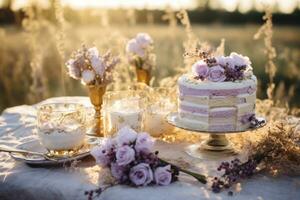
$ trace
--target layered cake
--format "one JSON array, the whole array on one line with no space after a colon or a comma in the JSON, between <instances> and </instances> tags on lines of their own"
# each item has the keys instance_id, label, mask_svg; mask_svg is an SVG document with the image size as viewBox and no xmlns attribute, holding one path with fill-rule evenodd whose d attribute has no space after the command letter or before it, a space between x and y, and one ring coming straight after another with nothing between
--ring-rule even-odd
<instances>
[{"instance_id":1,"label":"layered cake","mask_svg":"<svg viewBox=\"0 0 300 200\"><path fill-rule=\"evenodd\" d=\"M187 128L196 130L214 132L231 132L247 130L251 124L251 120L255 115L255 108L257 81L256 77L253 75L252 70L251 63L248 57L245 57L236 53L231 53L230 56L206 57L196 62L192 67L192 73L182 75L178 80L179 94L179 105L178 109L180 123Z\"/></svg>"}]
</instances>

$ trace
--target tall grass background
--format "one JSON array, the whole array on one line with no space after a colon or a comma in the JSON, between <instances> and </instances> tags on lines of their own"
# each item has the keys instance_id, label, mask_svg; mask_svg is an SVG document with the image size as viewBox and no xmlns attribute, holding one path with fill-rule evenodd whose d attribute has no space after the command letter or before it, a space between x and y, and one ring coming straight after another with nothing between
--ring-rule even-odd
<instances>
[{"instance_id":1,"label":"tall grass background","mask_svg":"<svg viewBox=\"0 0 300 200\"><path fill-rule=\"evenodd\" d=\"M74 95L86 95L86 89L80 83L66 76L64 63L73 50L79 48L83 42L89 46L96 45L102 53L108 48L121 57L121 62L115 73L115 82L111 85L111 89L121 89L135 81L134 71L127 63L124 48L127 40L139 32L147 32L152 36L155 42L155 52L157 56L157 64L154 70L151 85L156 86L175 86L177 77L182 73L190 70L191 63L182 56L185 51L200 46L214 48L226 54L235 51L248 56L252 60L254 71L258 78L258 97L262 99L269 98L273 104L290 108L296 108L300 106L300 28L293 26L273 26L271 10L266 9L266 13L261 22L261 26L248 24L244 25L224 25L220 24L202 25L191 25L186 10L174 11L168 7L162 19L167 21L168 25L153 24L153 16L147 15L147 24L136 24L134 10L128 10L126 24L116 26L111 24L107 10L97 10L92 14L99 17L99 23L95 24L81 25L71 24L65 19L64 12L59 0L55 0L54 13L55 23L48 20L38 6L30 4L24 9L26 16L22 23L22 27L10 26L0 26L0 111L8 107L23 104L33 104L51 96Z\"/></svg>"}]
</instances>

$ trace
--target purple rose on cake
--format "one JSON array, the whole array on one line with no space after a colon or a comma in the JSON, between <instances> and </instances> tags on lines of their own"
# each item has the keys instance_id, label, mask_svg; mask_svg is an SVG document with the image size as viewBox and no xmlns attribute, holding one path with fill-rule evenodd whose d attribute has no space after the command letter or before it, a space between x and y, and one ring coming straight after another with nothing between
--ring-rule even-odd
<instances>
[{"instance_id":1,"label":"purple rose on cake","mask_svg":"<svg viewBox=\"0 0 300 200\"><path fill-rule=\"evenodd\" d=\"M226 79L224 67L223 69L221 66L217 65L212 67L209 70L209 74L208 79L213 82L222 82Z\"/></svg>"},{"instance_id":2,"label":"purple rose on cake","mask_svg":"<svg viewBox=\"0 0 300 200\"><path fill-rule=\"evenodd\" d=\"M216 58L215 56L216 62L217 64L223 67L235 68L233 67L235 67L234 60L230 57L221 56L217 56Z\"/></svg>"},{"instance_id":3,"label":"purple rose on cake","mask_svg":"<svg viewBox=\"0 0 300 200\"><path fill-rule=\"evenodd\" d=\"M193 73L199 78L202 80L203 80L208 77L209 73L209 69L208 64L201 60L199 61L194 64L193 63L192 69Z\"/></svg>"}]
</instances>

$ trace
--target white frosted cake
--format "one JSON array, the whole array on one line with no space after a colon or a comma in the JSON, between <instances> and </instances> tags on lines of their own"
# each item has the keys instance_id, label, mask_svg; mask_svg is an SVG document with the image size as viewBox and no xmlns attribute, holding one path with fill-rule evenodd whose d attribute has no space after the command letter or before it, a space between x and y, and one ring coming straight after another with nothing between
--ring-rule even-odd
<instances>
[{"instance_id":1,"label":"white frosted cake","mask_svg":"<svg viewBox=\"0 0 300 200\"><path fill-rule=\"evenodd\" d=\"M192 129L213 132L231 132L247 130L251 124L251 120L255 115L255 108L257 81L256 77L253 74L251 64L249 58L235 53L231 53L230 56L225 57L223 56L206 58L198 61L192 67L192 73L182 75L178 80L179 94L179 106L178 110L180 123L185 127Z\"/></svg>"}]
</instances>

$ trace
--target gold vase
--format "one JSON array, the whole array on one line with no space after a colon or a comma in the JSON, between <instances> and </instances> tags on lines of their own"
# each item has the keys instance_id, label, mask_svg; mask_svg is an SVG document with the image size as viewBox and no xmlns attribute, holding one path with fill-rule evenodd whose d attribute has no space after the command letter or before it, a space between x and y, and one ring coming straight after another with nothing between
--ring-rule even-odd
<instances>
[{"instance_id":1,"label":"gold vase","mask_svg":"<svg viewBox=\"0 0 300 200\"><path fill-rule=\"evenodd\" d=\"M104 84L102 85L96 85L88 86L90 100L93 105L95 109L95 121L94 132L96 136L103 137L104 135L102 131L102 125L101 114L101 110L103 102L103 96L105 93L106 89L106 85Z\"/></svg>"},{"instance_id":2,"label":"gold vase","mask_svg":"<svg viewBox=\"0 0 300 200\"><path fill-rule=\"evenodd\" d=\"M141 69L136 67L136 69L137 81L140 82L144 83L148 85L149 85L151 77L150 70Z\"/></svg>"}]
</instances>

